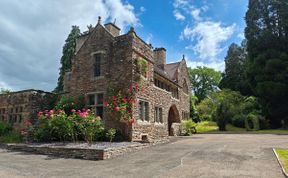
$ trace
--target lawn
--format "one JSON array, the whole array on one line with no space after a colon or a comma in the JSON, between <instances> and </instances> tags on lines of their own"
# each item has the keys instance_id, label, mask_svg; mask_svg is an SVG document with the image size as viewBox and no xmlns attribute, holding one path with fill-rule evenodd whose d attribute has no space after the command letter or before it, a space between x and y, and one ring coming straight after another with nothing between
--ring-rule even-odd
<instances>
[{"instance_id":1,"label":"lawn","mask_svg":"<svg viewBox=\"0 0 288 178\"><path fill-rule=\"evenodd\" d=\"M239 128L234 126L230 124L227 124L226 126L226 130L228 131L219 131L216 123L211 121L202 121L204 122L197 123L197 124L196 128L198 133L241 133L246 134L244 133L259 134L280 134L284 135L288 134L288 130L274 129L273 131L272 129L266 130L250 131L246 131L246 129L244 128Z\"/></svg>"},{"instance_id":2,"label":"lawn","mask_svg":"<svg viewBox=\"0 0 288 178\"><path fill-rule=\"evenodd\" d=\"M278 156L282 165L285 170L286 174L288 171L288 149L275 149L276 153Z\"/></svg>"}]
</instances>

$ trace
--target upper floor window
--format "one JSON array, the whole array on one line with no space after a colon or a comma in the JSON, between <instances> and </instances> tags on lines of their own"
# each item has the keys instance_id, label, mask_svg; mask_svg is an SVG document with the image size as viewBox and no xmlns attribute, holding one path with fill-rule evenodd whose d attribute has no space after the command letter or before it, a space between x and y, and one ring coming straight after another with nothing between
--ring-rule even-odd
<instances>
[{"instance_id":1,"label":"upper floor window","mask_svg":"<svg viewBox=\"0 0 288 178\"><path fill-rule=\"evenodd\" d=\"M158 107L155 107L155 122L163 123L162 108Z\"/></svg>"},{"instance_id":2,"label":"upper floor window","mask_svg":"<svg viewBox=\"0 0 288 178\"><path fill-rule=\"evenodd\" d=\"M102 54L100 53L96 53L98 54L94 54L94 77L98 77L101 76L101 66Z\"/></svg>"},{"instance_id":3,"label":"upper floor window","mask_svg":"<svg viewBox=\"0 0 288 178\"><path fill-rule=\"evenodd\" d=\"M183 83L183 92L187 94L188 94L189 90L186 80L184 78Z\"/></svg>"},{"instance_id":4,"label":"upper floor window","mask_svg":"<svg viewBox=\"0 0 288 178\"><path fill-rule=\"evenodd\" d=\"M139 104L139 119L143 121L149 121L149 109L148 102L142 101L140 101Z\"/></svg>"}]
</instances>

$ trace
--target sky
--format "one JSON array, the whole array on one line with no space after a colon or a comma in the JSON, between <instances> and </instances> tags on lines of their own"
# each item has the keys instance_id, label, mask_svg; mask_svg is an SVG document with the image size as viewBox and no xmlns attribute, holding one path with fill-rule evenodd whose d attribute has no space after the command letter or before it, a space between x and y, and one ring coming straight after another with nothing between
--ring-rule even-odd
<instances>
[{"instance_id":1,"label":"sky","mask_svg":"<svg viewBox=\"0 0 288 178\"><path fill-rule=\"evenodd\" d=\"M181 60L184 54L189 67L204 66L210 67L223 72L225 65L224 61L229 45L234 42L240 44L244 37L244 33L245 23L244 19L248 4L248 0L80 0L27 0L23 1L19 0L0 0L0 88L6 88L15 91L26 89L38 89L48 91L52 91L56 86L59 73L60 61L62 53L62 48L69 33L72 25L78 25L82 32L87 30L87 25L91 24L95 26L100 15L103 23L115 21L116 25L120 27L122 35L129 30L130 26L134 27L137 34L145 41L152 44L153 47L164 47L167 51L167 63Z\"/></svg>"}]
</instances>

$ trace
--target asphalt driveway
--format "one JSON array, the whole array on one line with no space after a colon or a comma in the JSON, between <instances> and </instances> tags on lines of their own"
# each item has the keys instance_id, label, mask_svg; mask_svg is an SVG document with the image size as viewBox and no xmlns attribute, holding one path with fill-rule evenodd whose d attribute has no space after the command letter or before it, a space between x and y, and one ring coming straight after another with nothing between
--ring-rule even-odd
<instances>
[{"instance_id":1,"label":"asphalt driveway","mask_svg":"<svg viewBox=\"0 0 288 178\"><path fill-rule=\"evenodd\" d=\"M218 178L222 177L231 178L246 178L250 177L273 178L284 178L276 159L273 154L272 147L288 147L288 135L276 135L212 134L201 134L190 137L178 138L173 138L171 143L156 146L133 153L109 160L101 161L91 161L71 159L65 159L53 158L41 155L34 155L16 152L8 152L0 148L0 177L7 178L16 178L61 177L77 177L81 178L92 177L121 177L126 178L131 177L140 178L161 177L165 178L170 177L186 177L193 178L199 177L204 178L209 177Z\"/></svg>"}]
</instances>

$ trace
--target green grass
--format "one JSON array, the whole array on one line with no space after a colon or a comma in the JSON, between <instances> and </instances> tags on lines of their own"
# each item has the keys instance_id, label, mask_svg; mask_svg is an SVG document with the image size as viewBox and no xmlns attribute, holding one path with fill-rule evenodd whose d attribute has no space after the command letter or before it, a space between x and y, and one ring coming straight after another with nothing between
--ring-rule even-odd
<instances>
[{"instance_id":1,"label":"green grass","mask_svg":"<svg viewBox=\"0 0 288 178\"><path fill-rule=\"evenodd\" d=\"M276 152L280 160L280 161L286 172L287 174L288 170L288 149L275 149Z\"/></svg>"},{"instance_id":2,"label":"green grass","mask_svg":"<svg viewBox=\"0 0 288 178\"><path fill-rule=\"evenodd\" d=\"M279 129L275 129L253 131L246 131L246 129L244 128L239 128L229 124L226 125L226 130L228 131L219 131L218 127L216 123L211 121L202 121L204 122L197 123L197 124L196 128L198 133L231 133L248 134L246 133L253 134L273 134L288 135L288 130Z\"/></svg>"},{"instance_id":3,"label":"green grass","mask_svg":"<svg viewBox=\"0 0 288 178\"><path fill-rule=\"evenodd\" d=\"M22 138L21 135L20 135L16 133L9 133L9 134L1 136L0 137L0 143L20 143L22 142Z\"/></svg>"},{"instance_id":4,"label":"green grass","mask_svg":"<svg viewBox=\"0 0 288 178\"><path fill-rule=\"evenodd\" d=\"M198 133L209 132L211 132L218 131L218 127L216 123L214 122L206 121L202 121L204 122L197 123L196 129Z\"/></svg>"}]
</instances>

